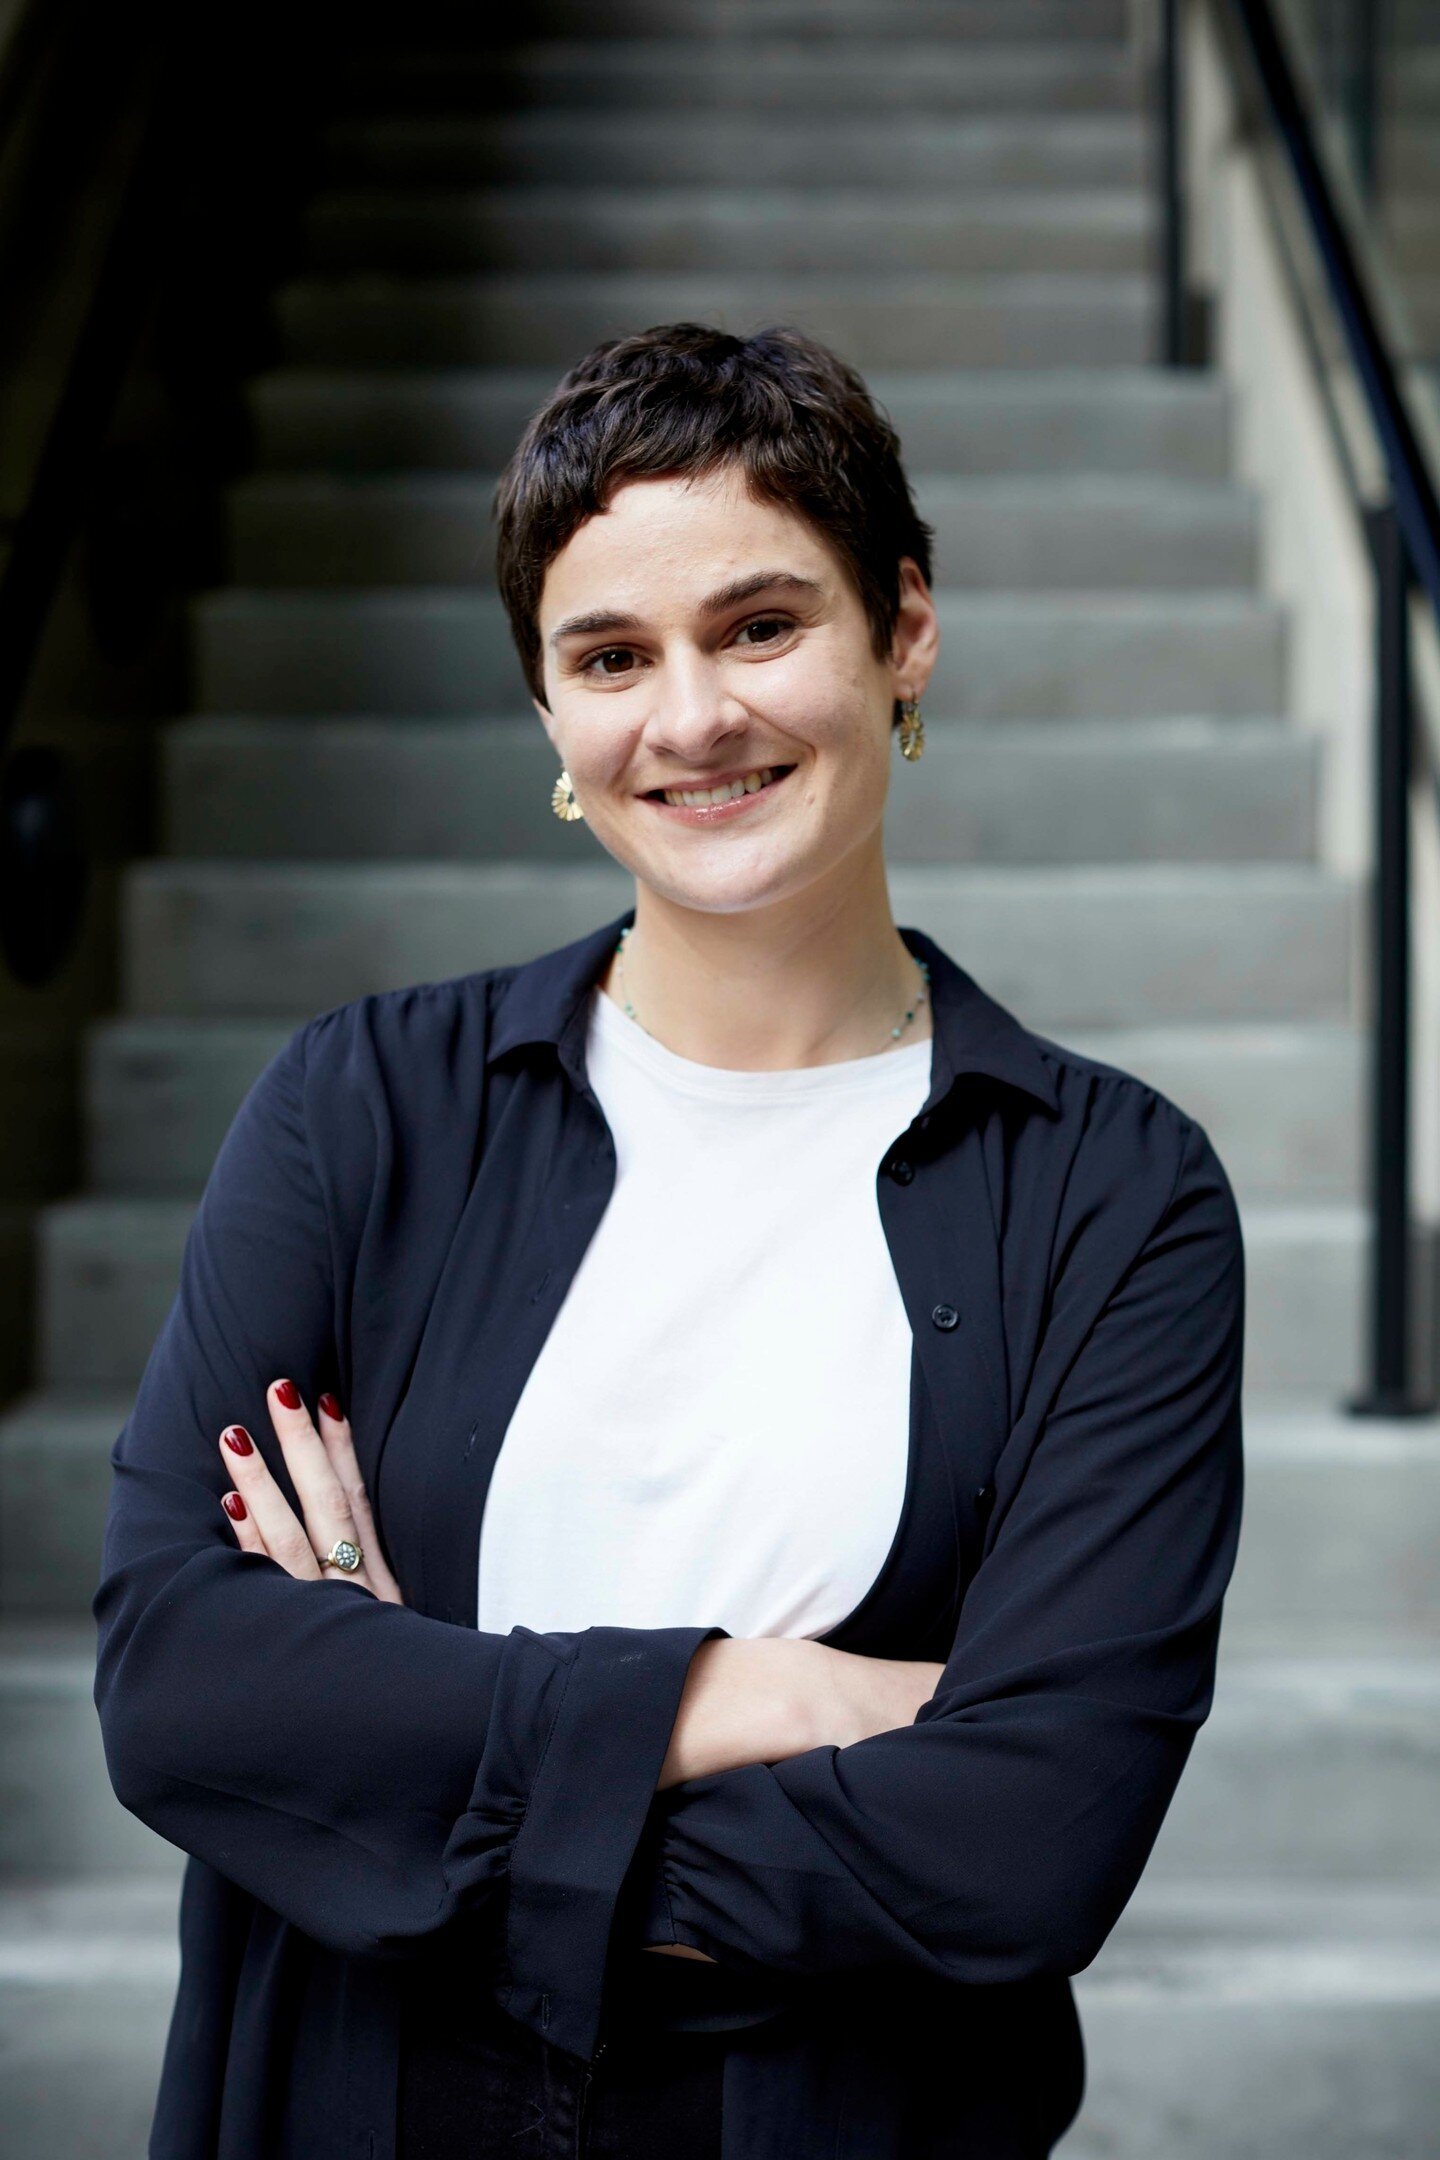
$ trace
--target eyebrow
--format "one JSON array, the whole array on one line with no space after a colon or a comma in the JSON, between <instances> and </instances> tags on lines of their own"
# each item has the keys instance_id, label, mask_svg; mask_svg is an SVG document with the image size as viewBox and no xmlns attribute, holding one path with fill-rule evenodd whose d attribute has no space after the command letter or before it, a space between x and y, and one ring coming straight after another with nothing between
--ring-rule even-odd
<instances>
[{"instance_id":1,"label":"eyebrow","mask_svg":"<svg viewBox=\"0 0 1440 2160\"><path fill-rule=\"evenodd\" d=\"M824 589L817 581L789 571L765 569L736 579L708 595L700 604L699 612L705 616L718 616L762 592L783 591L811 598L824 598ZM568 636L639 630L645 627L639 617L622 612L602 610L566 618L552 631L549 642L553 648Z\"/></svg>"}]
</instances>

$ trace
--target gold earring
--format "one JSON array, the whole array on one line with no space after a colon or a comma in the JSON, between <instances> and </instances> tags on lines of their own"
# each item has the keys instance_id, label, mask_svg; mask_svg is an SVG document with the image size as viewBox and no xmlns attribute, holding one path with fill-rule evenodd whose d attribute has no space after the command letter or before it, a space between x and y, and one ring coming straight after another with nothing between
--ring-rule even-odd
<instances>
[{"instance_id":1,"label":"gold earring","mask_svg":"<svg viewBox=\"0 0 1440 2160\"><path fill-rule=\"evenodd\" d=\"M584 813L576 799L572 783L567 770L562 770L554 785L551 798L551 806L556 816L566 821L584 820Z\"/></svg>"},{"instance_id":2,"label":"gold earring","mask_svg":"<svg viewBox=\"0 0 1440 2160\"><path fill-rule=\"evenodd\" d=\"M909 761L917 760L923 755L924 743L924 727L918 702L912 699L901 700L901 715L899 725L900 746L902 755Z\"/></svg>"}]
</instances>

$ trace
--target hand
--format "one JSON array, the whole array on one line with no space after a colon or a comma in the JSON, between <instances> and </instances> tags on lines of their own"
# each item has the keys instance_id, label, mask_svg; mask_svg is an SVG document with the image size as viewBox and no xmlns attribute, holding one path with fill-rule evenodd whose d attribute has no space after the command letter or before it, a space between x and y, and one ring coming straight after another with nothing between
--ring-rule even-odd
<instances>
[{"instance_id":1,"label":"hand","mask_svg":"<svg viewBox=\"0 0 1440 2160\"><path fill-rule=\"evenodd\" d=\"M250 1435L240 1426L227 1427L218 1444L227 1471L237 1489L224 1497L227 1516L241 1549L270 1557L298 1580L339 1580L360 1585L383 1601L403 1605L403 1597L382 1555L371 1508L356 1458L350 1427L333 1395L321 1395L319 1428L313 1423L292 1381L281 1379L266 1390L270 1416L303 1511L303 1522L297 1517ZM364 1554L361 1566L351 1574L319 1563L338 1538L356 1543Z\"/></svg>"}]
</instances>

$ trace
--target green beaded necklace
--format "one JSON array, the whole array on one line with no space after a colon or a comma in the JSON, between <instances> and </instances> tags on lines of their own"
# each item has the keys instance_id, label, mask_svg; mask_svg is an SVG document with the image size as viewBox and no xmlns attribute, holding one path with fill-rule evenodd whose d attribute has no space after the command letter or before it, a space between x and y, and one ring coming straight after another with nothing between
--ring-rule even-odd
<instances>
[{"instance_id":1,"label":"green beaded necklace","mask_svg":"<svg viewBox=\"0 0 1440 2160\"><path fill-rule=\"evenodd\" d=\"M914 1019L917 1012L925 1002L930 976L929 966L924 960L917 958L916 963L923 979L921 988L913 1004L906 1012L900 1024L889 1030L890 1040L898 1040ZM643 1027L629 998L625 969L625 944L634 926L629 924L622 930L616 949L623 995L623 1009L630 1018Z\"/></svg>"}]
</instances>

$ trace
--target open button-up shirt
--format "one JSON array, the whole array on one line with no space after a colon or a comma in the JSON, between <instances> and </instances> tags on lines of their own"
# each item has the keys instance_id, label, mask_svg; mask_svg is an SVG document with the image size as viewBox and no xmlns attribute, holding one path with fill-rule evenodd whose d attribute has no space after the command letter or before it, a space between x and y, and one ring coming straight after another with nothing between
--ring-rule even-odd
<instances>
[{"instance_id":1,"label":"open button-up shirt","mask_svg":"<svg viewBox=\"0 0 1440 2160\"><path fill-rule=\"evenodd\" d=\"M909 1485L890 1557L859 1607L824 1640L863 1654L943 1661L943 1677L911 1726L654 1790L693 1653L719 1625L490 1635L473 1626L484 1495L511 1413L614 1186L615 1148L584 1068L586 1000L632 912L533 962L361 997L300 1025L249 1090L219 1151L185 1246L180 1285L117 1443L99 1589L96 1696L112 1783L124 1804L189 1855L181 1903L182 1974L151 2139L151 2160L393 2160L400 2005L407 1972L438 1943L473 1951L476 1994L583 2061L593 2059L612 2009L662 1968L677 2024L705 1985L728 1988L724 2160L900 2160L905 2106L921 2086L974 2160L1044 2152L1078 2107L1082 2058L1069 1978L1093 1961L1137 1884L1212 1696L1221 1612L1240 1534L1244 1254L1234 1194L1204 1128L1143 1080L1032 1033L920 930L899 933L930 966L934 1038L930 1096L876 1166L878 1208L913 1332ZM308 1583L237 1547L221 1507L220 1429L244 1421L293 1501L264 1391L278 1373L344 1401L404 1608L339 1579ZM643 1951L661 1940L705 1950L715 1968Z\"/></svg>"}]
</instances>

